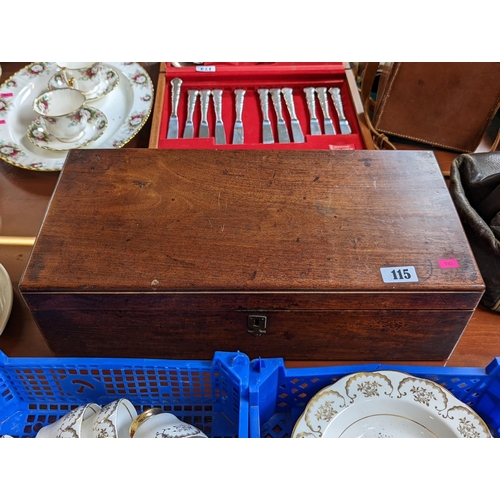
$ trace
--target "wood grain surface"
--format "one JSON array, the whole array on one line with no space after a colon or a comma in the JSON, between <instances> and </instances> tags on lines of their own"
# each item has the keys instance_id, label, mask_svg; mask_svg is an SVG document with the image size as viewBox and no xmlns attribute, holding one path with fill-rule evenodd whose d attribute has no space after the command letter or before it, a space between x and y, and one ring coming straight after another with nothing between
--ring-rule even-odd
<instances>
[{"instance_id":1,"label":"wood grain surface","mask_svg":"<svg viewBox=\"0 0 500 500\"><path fill-rule=\"evenodd\" d=\"M291 359L411 359L447 359L481 297L484 286L438 165L431 152L329 151L128 150L71 151L48 209L20 288L52 350L61 355L92 355L121 356L210 357L214 350L240 350L252 356L285 357ZM384 283L380 268L413 265L419 278L416 282ZM246 330L247 317L260 311L270 324L260 340ZM438 262L454 257L461 264L455 268L441 268ZM140 339L126 330L142 330ZM69 328L71 339L63 333Z\"/></svg>"},{"instance_id":2,"label":"wood grain surface","mask_svg":"<svg viewBox=\"0 0 500 500\"><path fill-rule=\"evenodd\" d=\"M139 291L143 292L228 290L233 291L371 291L394 292L455 291L482 293L483 284L437 162L430 152L362 151L229 151L127 149L123 150L71 150L34 249L33 261L28 267L23 285L26 291ZM383 284L379 269L392 266L415 266L418 283ZM437 262L452 258L459 260L459 267L442 269Z\"/></svg>"}]
</instances>

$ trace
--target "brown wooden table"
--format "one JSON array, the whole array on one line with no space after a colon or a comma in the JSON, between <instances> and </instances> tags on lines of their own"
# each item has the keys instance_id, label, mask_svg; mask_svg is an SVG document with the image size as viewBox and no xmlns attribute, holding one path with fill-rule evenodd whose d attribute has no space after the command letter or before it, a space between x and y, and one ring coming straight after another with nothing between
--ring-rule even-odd
<instances>
[{"instance_id":1,"label":"brown wooden table","mask_svg":"<svg viewBox=\"0 0 500 500\"><path fill-rule=\"evenodd\" d=\"M14 291L14 302L12 312L6 328L0 338L0 349L10 357L25 356L48 357L53 355L39 331L18 289L19 282L28 260L32 243L40 227L47 207L59 176L58 172L38 172L15 167L0 160L0 262L6 269L10 276ZM441 364L449 366L484 366L490 362L493 357L500 356L500 315L479 305L454 352L446 363L427 363L435 365ZM126 147L148 147L152 117L147 123L140 133L129 142ZM1 63L3 70L0 83L28 63ZM437 157L443 171L449 170L452 161L457 155L453 153L437 152ZM146 68L156 83L160 64L147 64ZM330 361L323 362L307 362L309 366L332 364L340 364ZM287 366L301 366L301 362L287 362ZM424 361L420 364L428 364ZM15 238L10 240L6 237Z\"/></svg>"}]
</instances>

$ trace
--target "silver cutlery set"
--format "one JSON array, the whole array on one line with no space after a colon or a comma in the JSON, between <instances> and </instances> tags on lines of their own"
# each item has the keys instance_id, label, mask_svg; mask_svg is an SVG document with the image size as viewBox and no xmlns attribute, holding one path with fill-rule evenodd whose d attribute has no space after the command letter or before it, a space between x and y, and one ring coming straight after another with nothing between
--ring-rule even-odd
<instances>
[{"instance_id":1,"label":"silver cutlery set","mask_svg":"<svg viewBox=\"0 0 500 500\"><path fill-rule=\"evenodd\" d=\"M262 116L262 142L267 145L275 142L272 126L269 117L269 96L270 94L276 116L279 143L303 143L305 140L301 125L297 117L293 97L293 89L288 88L257 88ZM352 134L351 129L345 116L339 87L308 87L304 89L310 120L309 125L309 135L335 135L337 132L329 111L328 94L330 95L339 120L340 134ZM226 144L226 137L222 115L222 89L207 89L199 90L189 89L187 93L187 114L182 139L194 138L194 126L193 117L199 95L201 115L198 138L210 138L208 119L208 113L211 95L213 100L216 121L215 126L215 144ZM172 88L171 97L172 109L168 128L167 139L179 139L179 131L178 108L182 82L181 78L175 78L170 81ZM232 140L232 144L244 144L244 130L242 118L244 98L246 91L242 89L235 89L235 120ZM281 95L283 97L290 119L290 125L292 136L291 140L286 122L283 113ZM316 95L323 114L323 133L316 113Z\"/></svg>"}]
</instances>

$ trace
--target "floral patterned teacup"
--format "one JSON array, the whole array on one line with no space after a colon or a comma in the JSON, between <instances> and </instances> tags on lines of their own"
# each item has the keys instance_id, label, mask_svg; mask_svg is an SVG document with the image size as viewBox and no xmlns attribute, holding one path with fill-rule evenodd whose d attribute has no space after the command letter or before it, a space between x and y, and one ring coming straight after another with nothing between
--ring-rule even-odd
<instances>
[{"instance_id":1,"label":"floral patterned teacup","mask_svg":"<svg viewBox=\"0 0 500 500\"><path fill-rule=\"evenodd\" d=\"M62 78L67 86L81 91L89 96L97 91L102 79L101 71L102 67L101 63L97 62L56 62L56 64L60 69Z\"/></svg>"},{"instance_id":2,"label":"floral patterned teacup","mask_svg":"<svg viewBox=\"0 0 500 500\"><path fill-rule=\"evenodd\" d=\"M55 422L41 428L36 435L37 438L79 438L88 437L84 435L85 423L92 420L95 415L100 411L101 407L93 402L76 408L65 415Z\"/></svg>"},{"instance_id":3,"label":"floral patterned teacup","mask_svg":"<svg viewBox=\"0 0 500 500\"><path fill-rule=\"evenodd\" d=\"M156 408L151 408L140 414L132 423L130 427L130 435L134 438L208 438L201 430L194 426L180 420L173 414L164 412L160 409Z\"/></svg>"},{"instance_id":4,"label":"floral patterned teacup","mask_svg":"<svg viewBox=\"0 0 500 500\"><path fill-rule=\"evenodd\" d=\"M73 142L80 139L85 133L85 129L87 124L87 116L83 108L86 102L86 97L82 92L72 89L56 89L43 93L34 100L33 107L34 111L42 118L48 133L52 135L60 141L66 143Z\"/></svg>"},{"instance_id":5,"label":"floral patterned teacup","mask_svg":"<svg viewBox=\"0 0 500 500\"><path fill-rule=\"evenodd\" d=\"M130 438L129 429L131 424L137 416L137 411L131 402L127 399L122 398L114 401L102 407L101 411L94 417L93 421L89 423L86 433L87 437L102 438Z\"/></svg>"}]
</instances>

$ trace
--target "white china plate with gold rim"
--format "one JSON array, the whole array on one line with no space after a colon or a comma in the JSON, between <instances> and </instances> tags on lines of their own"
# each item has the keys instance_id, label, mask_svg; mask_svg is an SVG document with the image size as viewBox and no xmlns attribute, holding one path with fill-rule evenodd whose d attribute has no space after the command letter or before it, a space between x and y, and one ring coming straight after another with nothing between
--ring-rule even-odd
<instances>
[{"instance_id":1,"label":"white china plate with gold rim","mask_svg":"<svg viewBox=\"0 0 500 500\"><path fill-rule=\"evenodd\" d=\"M2 334L9 319L11 313L13 301L13 292L12 285L9 274L4 267L0 263L0 335Z\"/></svg>"},{"instance_id":2,"label":"white china plate with gold rim","mask_svg":"<svg viewBox=\"0 0 500 500\"><path fill-rule=\"evenodd\" d=\"M62 142L47 131L43 119L38 118L32 122L28 128L27 133L28 137L32 143L41 148L54 151L67 151L71 149L80 148L87 146L93 143L104 134L108 123L107 119L103 112L95 108L88 106L84 106L83 110L86 115L88 120L82 137L77 140L69 142Z\"/></svg>"},{"instance_id":3,"label":"white china plate with gold rim","mask_svg":"<svg viewBox=\"0 0 500 500\"><path fill-rule=\"evenodd\" d=\"M110 93L118 85L120 80L118 72L106 64L102 64L101 74L103 78L96 91L91 94L86 94L87 103L88 102L94 101L103 97ZM62 76L62 71L57 71L48 83L48 89L50 90L68 88L68 86Z\"/></svg>"},{"instance_id":4,"label":"white china plate with gold rim","mask_svg":"<svg viewBox=\"0 0 500 500\"><path fill-rule=\"evenodd\" d=\"M430 380L414 377L408 374L396 371L381 371L377 372L360 372L346 376L335 383L321 390L311 399L302 415L296 423L292 433L293 438L483 438L492 437L484 421L469 407L460 401L447 390Z\"/></svg>"},{"instance_id":5,"label":"white china plate with gold rim","mask_svg":"<svg viewBox=\"0 0 500 500\"><path fill-rule=\"evenodd\" d=\"M32 107L33 100L47 89L48 82L58 70L54 62L38 62L29 64L11 77L0 86L0 158L8 163L26 169L40 171L61 171L68 152L45 150L34 145L29 139L26 132L29 126L36 117ZM85 147L85 149L106 149L121 148L135 136L143 126L151 113L154 90L152 82L148 74L137 62L106 62L106 65L114 69L119 75L119 83L115 90L92 104L107 116L108 124L105 132L99 139Z\"/></svg>"}]
</instances>

